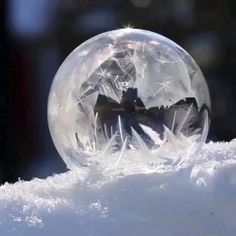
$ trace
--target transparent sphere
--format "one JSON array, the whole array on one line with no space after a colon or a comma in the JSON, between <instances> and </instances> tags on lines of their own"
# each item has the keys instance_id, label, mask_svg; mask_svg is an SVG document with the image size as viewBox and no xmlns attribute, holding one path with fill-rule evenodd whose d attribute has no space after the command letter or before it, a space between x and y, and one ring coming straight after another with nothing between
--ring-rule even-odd
<instances>
[{"instance_id":1,"label":"transparent sphere","mask_svg":"<svg viewBox=\"0 0 236 236\"><path fill-rule=\"evenodd\" d=\"M106 32L93 37L75 49L65 60L57 72L51 87L48 104L48 118L50 131L56 148L69 168L72 169L76 166L86 166L104 157L110 158L114 155L121 157L125 152L128 156L131 152L142 153L143 159L152 154L156 158L187 157L196 153L205 141L208 131L210 107L210 99L207 84L198 66L188 53L175 43L161 35L146 30L132 29L127 28Z\"/></svg>"}]
</instances>

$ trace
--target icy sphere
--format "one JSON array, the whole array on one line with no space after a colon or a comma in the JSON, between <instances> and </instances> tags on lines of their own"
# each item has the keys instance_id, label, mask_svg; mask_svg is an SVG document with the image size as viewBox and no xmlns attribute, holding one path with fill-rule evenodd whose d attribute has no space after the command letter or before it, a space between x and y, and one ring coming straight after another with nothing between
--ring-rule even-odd
<instances>
[{"instance_id":1,"label":"icy sphere","mask_svg":"<svg viewBox=\"0 0 236 236\"><path fill-rule=\"evenodd\" d=\"M86 166L95 162L97 163L105 157L117 165L121 158L124 159L133 153L140 153L144 151L143 162L150 154L157 160L174 156L178 158L196 154L206 139L209 125L210 99L207 84L198 66L188 53L174 42L159 34L144 30L126 28L102 33L90 39L75 49L65 60L57 72L51 87L48 104L48 118L50 131L56 148L69 168L72 169L77 166Z\"/></svg>"}]
</instances>

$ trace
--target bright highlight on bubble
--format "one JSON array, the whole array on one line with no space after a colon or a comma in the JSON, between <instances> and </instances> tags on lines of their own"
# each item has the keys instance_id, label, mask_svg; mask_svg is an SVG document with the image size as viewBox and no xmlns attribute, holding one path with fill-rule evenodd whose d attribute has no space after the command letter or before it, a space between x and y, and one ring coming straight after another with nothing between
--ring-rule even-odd
<instances>
[{"instance_id":1,"label":"bright highlight on bubble","mask_svg":"<svg viewBox=\"0 0 236 236\"><path fill-rule=\"evenodd\" d=\"M156 161L176 157L176 159L187 158L196 154L206 139L209 125L210 99L207 85L200 69L188 53L172 41L158 34L149 31L127 28L107 32L93 37L74 50L66 59L59 69L54 79L50 92L48 104L48 118L50 131L56 148L69 168L73 169L77 166L85 166L106 159L115 166L131 156L142 153L142 160L145 164L145 158L151 155Z\"/></svg>"}]
</instances>

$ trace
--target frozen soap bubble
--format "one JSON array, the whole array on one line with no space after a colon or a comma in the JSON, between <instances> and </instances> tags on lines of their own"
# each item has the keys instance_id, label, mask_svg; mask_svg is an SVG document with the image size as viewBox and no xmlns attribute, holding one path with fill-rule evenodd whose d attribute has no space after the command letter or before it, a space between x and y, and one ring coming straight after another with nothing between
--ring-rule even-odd
<instances>
[{"instance_id":1,"label":"frozen soap bubble","mask_svg":"<svg viewBox=\"0 0 236 236\"><path fill-rule=\"evenodd\" d=\"M208 131L210 107L210 99L207 84L198 66L188 53L175 43L161 35L149 31L129 28L111 31L100 34L90 39L75 49L65 60L59 69L51 87L48 104L48 118L50 131L56 148L69 168L72 169L77 166L86 166L95 162L99 163L104 158L117 165L120 160L124 161L130 157L143 152L142 162L151 154L157 161L162 158L177 159L194 155L205 141Z\"/></svg>"}]
</instances>

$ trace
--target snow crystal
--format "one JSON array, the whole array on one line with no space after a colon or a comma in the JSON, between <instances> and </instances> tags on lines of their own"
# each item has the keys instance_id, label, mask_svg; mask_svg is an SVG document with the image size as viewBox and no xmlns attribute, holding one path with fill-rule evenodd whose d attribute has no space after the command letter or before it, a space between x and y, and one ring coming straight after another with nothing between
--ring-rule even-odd
<instances>
[{"instance_id":1,"label":"snow crystal","mask_svg":"<svg viewBox=\"0 0 236 236\"><path fill-rule=\"evenodd\" d=\"M203 146L203 150L196 159L190 160L184 164L171 166L164 162L157 168L152 166L143 168L132 166L127 162L126 168L105 169L101 165L94 166L90 169L84 168L43 179L34 179L28 182L20 181L14 184L7 183L0 187L0 236L60 235L103 236L110 235L135 236L152 235L175 236L197 236L216 235L233 236L236 231L236 139L228 143L210 143Z\"/></svg>"}]
</instances>

